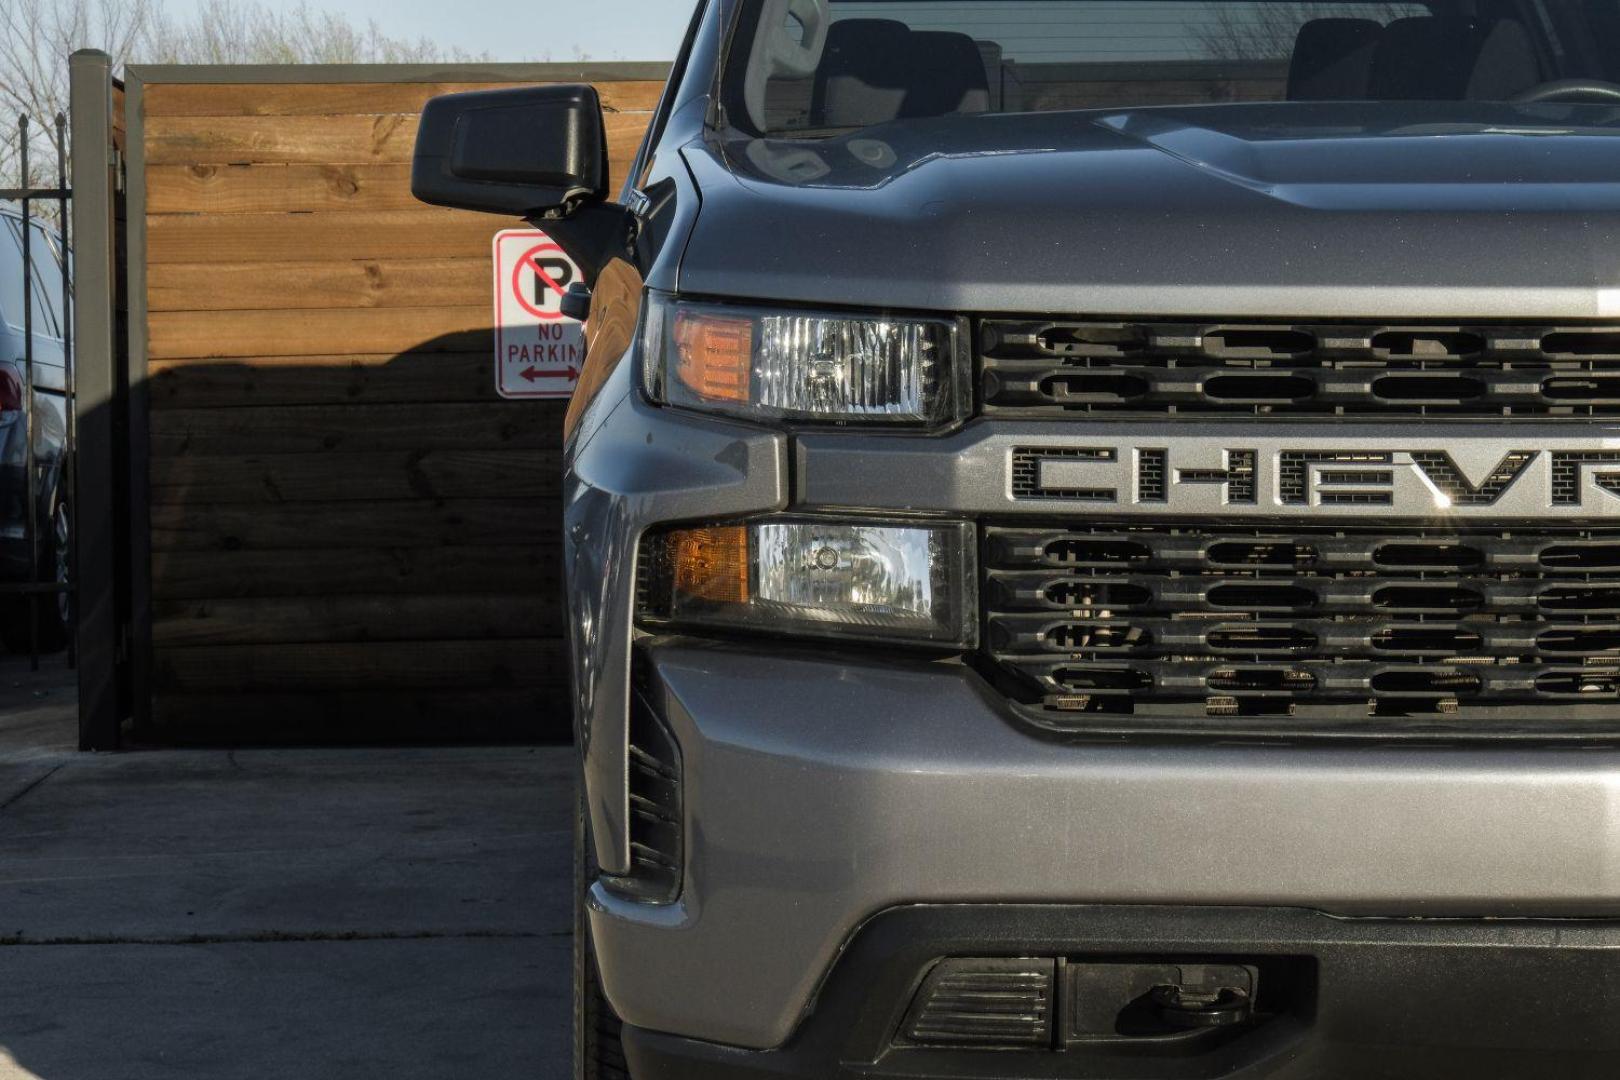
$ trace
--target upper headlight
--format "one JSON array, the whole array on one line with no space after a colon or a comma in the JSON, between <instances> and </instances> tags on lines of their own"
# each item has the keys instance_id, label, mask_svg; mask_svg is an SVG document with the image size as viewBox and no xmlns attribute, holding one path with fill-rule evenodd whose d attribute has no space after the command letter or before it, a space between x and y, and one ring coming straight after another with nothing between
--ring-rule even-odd
<instances>
[{"instance_id":1,"label":"upper headlight","mask_svg":"<svg viewBox=\"0 0 1620 1080\"><path fill-rule=\"evenodd\" d=\"M940 319L802 312L707 304L676 303L655 295L650 297L644 344L647 390L656 401L754 417L817 422L884 422L936 427L961 417L966 398L957 360L957 332L954 322Z\"/></svg>"}]
</instances>

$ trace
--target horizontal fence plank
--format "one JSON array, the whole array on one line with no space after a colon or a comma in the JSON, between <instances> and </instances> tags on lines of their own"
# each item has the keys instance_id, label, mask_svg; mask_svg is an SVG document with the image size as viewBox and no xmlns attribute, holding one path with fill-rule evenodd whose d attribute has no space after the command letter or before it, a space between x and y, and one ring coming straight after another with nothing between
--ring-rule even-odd
<instances>
[{"instance_id":1,"label":"horizontal fence plank","mask_svg":"<svg viewBox=\"0 0 1620 1080\"><path fill-rule=\"evenodd\" d=\"M257 262L359 261L382 259L427 259L488 257L495 232L523 224L519 220L493 215L422 206L418 209L351 213L195 215L150 215L147 224L147 265L170 263L234 264L246 260Z\"/></svg>"},{"instance_id":2,"label":"horizontal fence plank","mask_svg":"<svg viewBox=\"0 0 1620 1080\"><path fill-rule=\"evenodd\" d=\"M253 745L328 743L335 741L370 743L491 741L564 742L572 736L571 704L564 686L549 687L396 691L379 690L186 693L170 691L155 695L153 717L166 742L214 745L241 743Z\"/></svg>"},{"instance_id":3,"label":"horizontal fence plank","mask_svg":"<svg viewBox=\"0 0 1620 1080\"><path fill-rule=\"evenodd\" d=\"M201 117L147 116L145 126L147 165L173 165L299 162L326 164L371 163L407 163L411 160L419 119L408 112L367 115L325 115L289 117L227 116Z\"/></svg>"},{"instance_id":4,"label":"horizontal fence plank","mask_svg":"<svg viewBox=\"0 0 1620 1080\"><path fill-rule=\"evenodd\" d=\"M300 357L199 358L155 360L149 363L149 400L152 410L358 403L456 403L497 401L491 353L442 353L409 351L397 354Z\"/></svg>"},{"instance_id":5,"label":"horizontal fence plank","mask_svg":"<svg viewBox=\"0 0 1620 1080\"><path fill-rule=\"evenodd\" d=\"M149 215L188 213L229 214L262 212L379 211L422 208L410 191L409 164L365 165L291 164L223 165L190 164L147 168L146 210Z\"/></svg>"},{"instance_id":6,"label":"horizontal fence plank","mask_svg":"<svg viewBox=\"0 0 1620 1080\"><path fill-rule=\"evenodd\" d=\"M148 272L148 308L149 312L184 311L256 311L290 309L346 309L418 307L484 306L487 316L493 305L494 288L491 252L461 258L332 260L323 261L153 264Z\"/></svg>"},{"instance_id":7,"label":"horizontal fence plank","mask_svg":"<svg viewBox=\"0 0 1620 1080\"><path fill-rule=\"evenodd\" d=\"M367 164L410 163L420 120L414 112L359 115L263 116L148 116L145 124L146 160L149 165L221 165L266 163ZM609 112L604 124L608 141L610 170L614 176L622 177L651 121L651 112Z\"/></svg>"},{"instance_id":8,"label":"horizontal fence plank","mask_svg":"<svg viewBox=\"0 0 1620 1080\"><path fill-rule=\"evenodd\" d=\"M151 313L148 318L149 355L155 359L222 358L268 355L298 356L345 353L478 352L493 356L492 312L489 306L346 309L295 309L244 313L203 311Z\"/></svg>"},{"instance_id":9,"label":"horizontal fence plank","mask_svg":"<svg viewBox=\"0 0 1620 1080\"><path fill-rule=\"evenodd\" d=\"M253 505L196 505L185 503L154 505L150 511L152 549L156 551L328 549L332 548L522 546L554 542L560 534L560 511L555 503L535 500L477 499L433 500L418 499L412 501Z\"/></svg>"},{"instance_id":10,"label":"horizontal fence plank","mask_svg":"<svg viewBox=\"0 0 1620 1080\"><path fill-rule=\"evenodd\" d=\"M547 597L509 594L503 595L364 596L226 599L157 602L152 611L152 640L157 647L206 645L532 638L559 636L564 630L557 602Z\"/></svg>"},{"instance_id":11,"label":"horizontal fence plank","mask_svg":"<svg viewBox=\"0 0 1620 1080\"><path fill-rule=\"evenodd\" d=\"M430 98L448 93L554 84L467 82L420 83L332 83L311 82L279 84L249 83L213 84L146 84L144 110L147 117L294 116L420 112ZM653 111L664 83L638 80L594 83L605 109L616 111Z\"/></svg>"},{"instance_id":12,"label":"horizontal fence plank","mask_svg":"<svg viewBox=\"0 0 1620 1080\"><path fill-rule=\"evenodd\" d=\"M373 689L406 690L501 687L557 687L567 680L565 643L559 638L491 641L440 641L174 647L154 649L154 682L156 690L223 693L285 690L293 686L309 691Z\"/></svg>"},{"instance_id":13,"label":"horizontal fence plank","mask_svg":"<svg viewBox=\"0 0 1620 1080\"><path fill-rule=\"evenodd\" d=\"M484 352L459 354L425 351L420 353L351 353L315 354L304 356L268 355L224 359L203 357L183 358L165 358L155 361L153 367L176 370L194 368L200 370L226 370L241 366L255 366L267 369L312 370L339 370L357 366L372 368L385 368L402 360L419 360L424 364L444 363L459 357L481 356L488 361L490 355Z\"/></svg>"},{"instance_id":14,"label":"horizontal fence plank","mask_svg":"<svg viewBox=\"0 0 1620 1080\"><path fill-rule=\"evenodd\" d=\"M567 402L512 401L495 404L452 404L428 406L410 404L281 406L249 409L174 409L153 412L150 417L150 452L155 456L201 455L205 456L393 450L478 449L549 449L561 446L561 421Z\"/></svg>"},{"instance_id":15,"label":"horizontal fence plank","mask_svg":"<svg viewBox=\"0 0 1620 1080\"><path fill-rule=\"evenodd\" d=\"M497 495L517 499L556 499L561 492L561 450L422 450L343 454L297 454L248 457L177 457L153 459L149 472L151 504L188 506L424 499L431 500Z\"/></svg>"},{"instance_id":16,"label":"horizontal fence plank","mask_svg":"<svg viewBox=\"0 0 1620 1080\"><path fill-rule=\"evenodd\" d=\"M532 596L539 602L557 594L560 576L560 550L553 541L512 547L344 548L318 550L237 550L154 552L152 560L152 594L156 601L243 597L400 594L425 595L493 593Z\"/></svg>"}]
</instances>

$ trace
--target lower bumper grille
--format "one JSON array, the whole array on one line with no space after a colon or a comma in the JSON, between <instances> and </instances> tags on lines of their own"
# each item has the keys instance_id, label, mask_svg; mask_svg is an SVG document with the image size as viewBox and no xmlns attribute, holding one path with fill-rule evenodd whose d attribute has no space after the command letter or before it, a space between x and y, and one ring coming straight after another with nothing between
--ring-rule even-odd
<instances>
[{"instance_id":1,"label":"lower bumper grille","mask_svg":"<svg viewBox=\"0 0 1620 1080\"><path fill-rule=\"evenodd\" d=\"M1095 727L1104 718L1143 718L1143 729L1175 730L1178 720L1202 732L1241 728L1364 727L1370 719L1418 721L1414 729L1469 729L1468 720L1491 721L1493 733L1602 732L1609 721L1620 734L1620 529L1467 530L1301 527L1263 529L1163 524L1128 528L989 528L986 547L986 646L1016 699L1036 709L1043 722L1061 728Z\"/></svg>"}]
</instances>

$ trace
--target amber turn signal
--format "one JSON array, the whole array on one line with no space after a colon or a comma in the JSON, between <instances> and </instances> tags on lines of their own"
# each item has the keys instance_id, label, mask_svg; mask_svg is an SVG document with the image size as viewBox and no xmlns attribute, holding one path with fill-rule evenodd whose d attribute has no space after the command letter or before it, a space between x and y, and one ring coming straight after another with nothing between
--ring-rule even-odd
<instances>
[{"instance_id":1,"label":"amber turn signal","mask_svg":"<svg viewBox=\"0 0 1620 1080\"><path fill-rule=\"evenodd\" d=\"M723 526L674 532L669 536L674 570L674 586L677 592L689 598L715 603L744 604L749 600L748 530L743 526Z\"/></svg>"},{"instance_id":2,"label":"amber turn signal","mask_svg":"<svg viewBox=\"0 0 1620 1080\"><path fill-rule=\"evenodd\" d=\"M679 311L675 317L674 340L677 352L676 378L688 391L707 401L742 403L749 402L754 329L753 320L701 311Z\"/></svg>"}]
</instances>

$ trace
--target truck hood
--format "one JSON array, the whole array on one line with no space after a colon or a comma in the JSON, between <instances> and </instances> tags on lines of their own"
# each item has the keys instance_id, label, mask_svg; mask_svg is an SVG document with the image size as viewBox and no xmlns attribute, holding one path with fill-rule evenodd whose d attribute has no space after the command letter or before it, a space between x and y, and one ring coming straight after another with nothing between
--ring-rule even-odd
<instances>
[{"instance_id":1,"label":"truck hood","mask_svg":"<svg viewBox=\"0 0 1620 1080\"><path fill-rule=\"evenodd\" d=\"M828 139L775 140L712 136L684 152L702 192L702 210L680 267L683 293L945 311L1471 319L1620 317L1620 109L1586 105L1354 104L1257 104L944 118L884 125Z\"/></svg>"}]
</instances>

